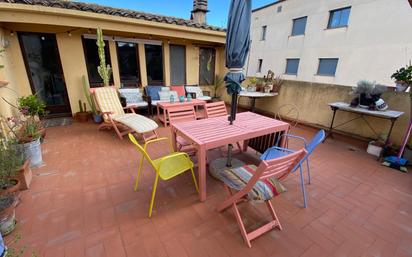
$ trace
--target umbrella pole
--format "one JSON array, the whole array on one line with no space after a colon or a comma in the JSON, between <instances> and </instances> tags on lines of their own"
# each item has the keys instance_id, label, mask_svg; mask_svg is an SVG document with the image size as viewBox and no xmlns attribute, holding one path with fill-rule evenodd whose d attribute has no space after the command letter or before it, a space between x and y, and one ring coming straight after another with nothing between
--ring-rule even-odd
<instances>
[{"instance_id":1,"label":"umbrella pole","mask_svg":"<svg viewBox=\"0 0 412 257\"><path fill-rule=\"evenodd\" d=\"M237 93L233 93L232 96L231 105L232 103L231 108L231 113L229 118L230 124L231 125L233 125L233 121L236 119L237 105L237 95L238 95Z\"/></svg>"},{"instance_id":2,"label":"umbrella pole","mask_svg":"<svg viewBox=\"0 0 412 257\"><path fill-rule=\"evenodd\" d=\"M232 150L233 146L234 145L230 144L229 143L228 148L227 161L226 166L228 167L232 167Z\"/></svg>"}]
</instances>

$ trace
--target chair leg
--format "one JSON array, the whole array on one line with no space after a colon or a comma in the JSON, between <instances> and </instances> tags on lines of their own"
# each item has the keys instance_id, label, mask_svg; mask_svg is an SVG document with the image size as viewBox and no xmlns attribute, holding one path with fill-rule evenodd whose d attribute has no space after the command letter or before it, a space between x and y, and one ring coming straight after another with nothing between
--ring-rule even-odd
<instances>
[{"instance_id":1,"label":"chair leg","mask_svg":"<svg viewBox=\"0 0 412 257\"><path fill-rule=\"evenodd\" d=\"M309 156L306 160L307 168L308 180L308 184L311 184L311 180L310 169L309 160Z\"/></svg>"},{"instance_id":2,"label":"chair leg","mask_svg":"<svg viewBox=\"0 0 412 257\"><path fill-rule=\"evenodd\" d=\"M193 168L191 168L191 172L193 179L195 187L198 193L199 193L199 188L198 187L196 178Z\"/></svg>"},{"instance_id":3,"label":"chair leg","mask_svg":"<svg viewBox=\"0 0 412 257\"><path fill-rule=\"evenodd\" d=\"M301 164L299 166L300 172L301 188L303 196L304 208L307 208L307 202L305 186L304 178L303 174L303 170Z\"/></svg>"},{"instance_id":4,"label":"chair leg","mask_svg":"<svg viewBox=\"0 0 412 257\"><path fill-rule=\"evenodd\" d=\"M245 242L248 246L250 248L251 248L251 244L243 222L238 209L236 203L233 203L232 205L232 209L235 217L237 221L239 227L243 238Z\"/></svg>"},{"instance_id":5,"label":"chair leg","mask_svg":"<svg viewBox=\"0 0 412 257\"><path fill-rule=\"evenodd\" d=\"M274 209L272 204L269 199L268 201L266 201L267 206L271 215L273 220L277 221L277 227L280 229L278 230L283 230L282 226L281 225Z\"/></svg>"},{"instance_id":6,"label":"chair leg","mask_svg":"<svg viewBox=\"0 0 412 257\"><path fill-rule=\"evenodd\" d=\"M137 177L136 178L134 189L134 191L137 191L139 179L140 179L141 172L143 164L144 157L142 155L142 157L139 164Z\"/></svg>"},{"instance_id":7,"label":"chair leg","mask_svg":"<svg viewBox=\"0 0 412 257\"><path fill-rule=\"evenodd\" d=\"M152 192L151 203L150 201L149 216L147 217L151 218L152 214L152 213L154 202L157 186L159 177L159 176L157 173L154 183Z\"/></svg>"},{"instance_id":8,"label":"chair leg","mask_svg":"<svg viewBox=\"0 0 412 257\"><path fill-rule=\"evenodd\" d=\"M243 148L239 142L236 142L237 145L240 151L241 152L242 152Z\"/></svg>"}]
</instances>

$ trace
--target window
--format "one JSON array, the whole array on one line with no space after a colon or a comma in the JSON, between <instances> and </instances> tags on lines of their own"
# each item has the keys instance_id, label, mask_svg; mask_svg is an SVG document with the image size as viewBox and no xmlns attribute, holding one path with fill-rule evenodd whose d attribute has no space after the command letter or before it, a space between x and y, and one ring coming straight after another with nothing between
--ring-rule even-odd
<instances>
[{"instance_id":1,"label":"window","mask_svg":"<svg viewBox=\"0 0 412 257\"><path fill-rule=\"evenodd\" d=\"M277 12L280 13L282 10L282 6L278 6L277 8Z\"/></svg>"},{"instance_id":2,"label":"window","mask_svg":"<svg viewBox=\"0 0 412 257\"><path fill-rule=\"evenodd\" d=\"M98 53L98 48L96 44L96 39L89 39L83 38L83 45L85 57L86 64L88 75L90 87L98 87L103 85L103 81L100 76L98 72L97 67L100 65L100 61ZM111 64L108 41L105 40L105 52L106 64ZM111 76L110 83L113 84L113 76Z\"/></svg>"},{"instance_id":3,"label":"window","mask_svg":"<svg viewBox=\"0 0 412 257\"><path fill-rule=\"evenodd\" d=\"M261 73L262 67L263 59L258 59L258 64L257 73Z\"/></svg>"},{"instance_id":4,"label":"window","mask_svg":"<svg viewBox=\"0 0 412 257\"><path fill-rule=\"evenodd\" d=\"M162 85L163 83L163 52L162 45L155 45L145 44L145 49L146 65L147 75L148 85Z\"/></svg>"},{"instance_id":5,"label":"window","mask_svg":"<svg viewBox=\"0 0 412 257\"><path fill-rule=\"evenodd\" d=\"M215 71L215 58L216 52L214 48L209 48L201 47L199 51L200 52L199 61L199 84L202 85L211 85L214 83Z\"/></svg>"},{"instance_id":6,"label":"window","mask_svg":"<svg viewBox=\"0 0 412 257\"><path fill-rule=\"evenodd\" d=\"M345 7L347 8L343 8L330 11L329 21L328 22L328 29L335 28L343 27L348 25L349 18L351 7Z\"/></svg>"},{"instance_id":7,"label":"window","mask_svg":"<svg viewBox=\"0 0 412 257\"><path fill-rule=\"evenodd\" d=\"M261 39L262 41L266 40L266 36L267 26L262 26L262 30Z\"/></svg>"},{"instance_id":8,"label":"window","mask_svg":"<svg viewBox=\"0 0 412 257\"><path fill-rule=\"evenodd\" d=\"M292 32L291 34L292 36L303 35L305 34L306 23L307 21L307 17L302 17L300 18L294 19L293 22Z\"/></svg>"},{"instance_id":9,"label":"window","mask_svg":"<svg viewBox=\"0 0 412 257\"><path fill-rule=\"evenodd\" d=\"M171 84L174 85L182 85L186 84L186 51L185 46L181 45L170 45L170 70Z\"/></svg>"},{"instance_id":10,"label":"window","mask_svg":"<svg viewBox=\"0 0 412 257\"><path fill-rule=\"evenodd\" d=\"M133 43L121 42L116 42L117 47L118 61L120 77L120 81L123 87L139 87L140 83L141 83L140 78L139 60L138 55L138 50L137 45Z\"/></svg>"},{"instance_id":11,"label":"window","mask_svg":"<svg viewBox=\"0 0 412 257\"><path fill-rule=\"evenodd\" d=\"M331 76L335 76L337 66L338 62L338 58L320 58L319 60L319 64L318 68L317 75Z\"/></svg>"},{"instance_id":12,"label":"window","mask_svg":"<svg viewBox=\"0 0 412 257\"><path fill-rule=\"evenodd\" d=\"M298 71L299 63L300 59L298 58L289 58L291 59L287 59L286 65L285 74L296 75L297 75Z\"/></svg>"}]
</instances>

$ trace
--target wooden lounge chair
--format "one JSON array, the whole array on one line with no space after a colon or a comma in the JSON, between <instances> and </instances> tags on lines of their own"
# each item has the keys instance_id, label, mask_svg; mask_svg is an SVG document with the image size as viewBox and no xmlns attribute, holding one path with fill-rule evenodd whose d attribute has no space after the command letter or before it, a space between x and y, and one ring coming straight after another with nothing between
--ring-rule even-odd
<instances>
[{"instance_id":1,"label":"wooden lounge chair","mask_svg":"<svg viewBox=\"0 0 412 257\"><path fill-rule=\"evenodd\" d=\"M251 241L261 235L275 228L283 229L270 201L274 197L285 191L284 187L280 184L280 180L283 180L293 170L295 166L300 165L302 159L306 155L307 151L303 149L279 158L263 161L260 164L256 169L256 166L248 165L236 168L220 170L210 170L211 175L223 182L228 195L227 199L216 208L220 213L231 206L243 237L248 247L251 247ZM247 232L237 207L243 200L250 200L260 202L264 202L267 206L272 218L271 221L251 232Z\"/></svg>"},{"instance_id":2,"label":"wooden lounge chair","mask_svg":"<svg viewBox=\"0 0 412 257\"><path fill-rule=\"evenodd\" d=\"M137 133L142 135L144 141L158 137L156 130L158 126L156 122L144 116L136 114L134 111L135 106L131 105L127 107L123 108L115 88L109 87L102 87L93 89L94 98L99 108L103 115L104 121L99 127L99 130L104 129L114 129L119 139L123 139L123 136L129 133ZM131 113L125 113L124 109L130 109Z\"/></svg>"}]
</instances>

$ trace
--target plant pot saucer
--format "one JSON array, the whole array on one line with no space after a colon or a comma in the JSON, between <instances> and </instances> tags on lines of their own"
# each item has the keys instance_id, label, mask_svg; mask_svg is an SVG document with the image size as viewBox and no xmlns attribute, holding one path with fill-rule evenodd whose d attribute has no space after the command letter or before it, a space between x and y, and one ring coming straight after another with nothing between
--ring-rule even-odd
<instances>
[{"instance_id":1,"label":"plant pot saucer","mask_svg":"<svg viewBox=\"0 0 412 257\"><path fill-rule=\"evenodd\" d=\"M4 80L0 80L0 88L3 87L7 86L9 83L9 82Z\"/></svg>"}]
</instances>

